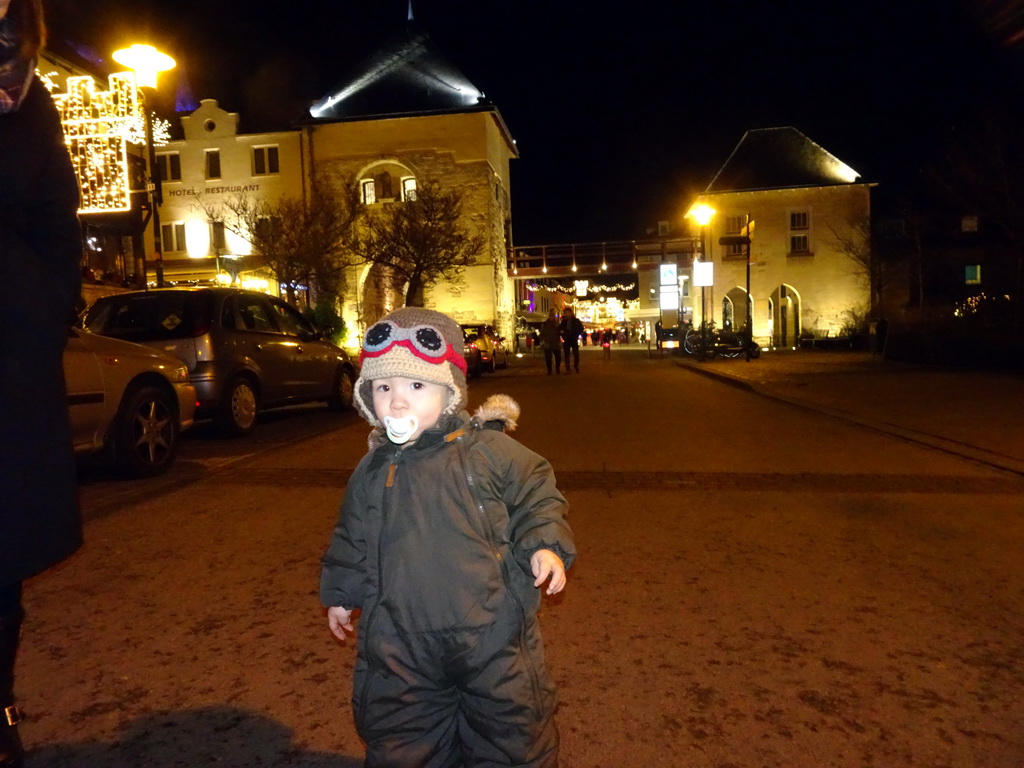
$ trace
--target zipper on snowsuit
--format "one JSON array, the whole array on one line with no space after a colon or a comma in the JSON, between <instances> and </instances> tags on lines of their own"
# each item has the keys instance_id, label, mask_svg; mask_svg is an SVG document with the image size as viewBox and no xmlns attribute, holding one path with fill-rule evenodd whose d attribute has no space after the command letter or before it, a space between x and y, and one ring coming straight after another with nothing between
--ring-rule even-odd
<instances>
[{"instance_id":1,"label":"zipper on snowsuit","mask_svg":"<svg viewBox=\"0 0 1024 768\"><path fill-rule=\"evenodd\" d=\"M520 617L520 645L526 657L525 666L529 671L538 713L543 711L543 696L540 685L538 672L532 661L532 656L528 652L527 616L525 608L507 571L508 564L501 554L493 527L486 513L475 476L469 465L461 435L457 440L461 463L475 505L487 535L492 551L498 562L507 593L511 595Z\"/></svg>"}]
</instances>

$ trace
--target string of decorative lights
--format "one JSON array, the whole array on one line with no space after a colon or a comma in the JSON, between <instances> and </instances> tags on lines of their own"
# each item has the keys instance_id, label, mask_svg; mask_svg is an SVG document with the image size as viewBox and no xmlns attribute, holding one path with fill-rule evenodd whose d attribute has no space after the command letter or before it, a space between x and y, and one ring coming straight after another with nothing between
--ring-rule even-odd
<instances>
[{"instance_id":1,"label":"string of decorative lights","mask_svg":"<svg viewBox=\"0 0 1024 768\"><path fill-rule=\"evenodd\" d=\"M633 290L637 287L636 282L625 284L607 285L591 284L586 287L586 291L601 292L613 292ZM567 293L576 293L578 288L576 285L569 286L557 285L543 285L536 283L530 283L526 286L534 292L541 291Z\"/></svg>"},{"instance_id":2,"label":"string of decorative lights","mask_svg":"<svg viewBox=\"0 0 1024 768\"><path fill-rule=\"evenodd\" d=\"M79 213L131 211L130 185L127 143L144 145L146 132L143 108L133 72L121 72L108 76L109 90L97 90L96 82L89 76L67 77L67 93L56 93L52 74L41 78L50 90L61 117L65 140L80 187L82 202ZM170 123L156 119L153 124L154 145L165 145L170 134Z\"/></svg>"}]
</instances>

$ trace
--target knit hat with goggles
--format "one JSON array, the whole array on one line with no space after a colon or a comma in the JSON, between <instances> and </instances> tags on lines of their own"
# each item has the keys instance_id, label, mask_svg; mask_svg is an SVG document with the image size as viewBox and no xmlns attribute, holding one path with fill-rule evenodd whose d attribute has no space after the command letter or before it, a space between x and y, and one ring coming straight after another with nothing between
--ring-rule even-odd
<instances>
[{"instance_id":1,"label":"knit hat with goggles","mask_svg":"<svg viewBox=\"0 0 1024 768\"><path fill-rule=\"evenodd\" d=\"M355 403L362 416L374 427L383 427L374 412L372 396L373 380L400 377L434 383L447 387L452 395L441 417L457 413L465 407L467 398L466 365L463 353L464 339L461 327L451 318L437 311L407 306L387 315L367 330L360 355L361 371L355 385Z\"/></svg>"}]
</instances>

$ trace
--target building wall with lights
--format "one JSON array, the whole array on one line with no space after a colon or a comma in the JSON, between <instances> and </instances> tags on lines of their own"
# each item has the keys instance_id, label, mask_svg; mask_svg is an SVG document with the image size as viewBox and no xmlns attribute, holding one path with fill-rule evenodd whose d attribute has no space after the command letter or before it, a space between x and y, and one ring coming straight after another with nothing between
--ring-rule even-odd
<instances>
[{"instance_id":1,"label":"building wall with lights","mask_svg":"<svg viewBox=\"0 0 1024 768\"><path fill-rule=\"evenodd\" d=\"M699 199L717 211L705 230L706 251L714 265L714 285L707 289L707 313L720 328L729 321L737 328L745 322L746 255L742 246L719 246L721 236L738 234L740 225L750 217L755 223L750 249L750 294L753 300L753 335L763 343L778 346L796 346L801 333L823 336L839 336L853 313L861 315L869 311L870 293L867 271L840 244L841 240L854 244L866 254L869 246L856 222L870 220L870 184L854 183L828 186L703 194ZM701 299L699 287L692 299L699 324Z\"/></svg>"},{"instance_id":2,"label":"building wall with lights","mask_svg":"<svg viewBox=\"0 0 1024 768\"><path fill-rule=\"evenodd\" d=\"M211 280L219 273L247 279L260 279L248 273L243 258L253 250L245 238L216 224L225 218L224 205L239 196L273 201L286 197L301 197L304 189L305 170L301 134L298 130L266 133L238 134L239 114L223 110L214 99L202 100L200 108L181 119L184 138L157 148L157 165L161 170L163 203L160 207L165 277L169 280ZM152 232L147 230L147 247L152 250ZM276 286L264 286L264 281L255 287L268 287L276 294Z\"/></svg>"},{"instance_id":3,"label":"building wall with lights","mask_svg":"<svg viewBox=\"0 0 1024 768\"><path fill-rule=\"evenodd\" d=\"M501 335L512 336L514 319L513 285L505 270L510 234L510 195L509 164L516 151L492 111L470 112L319 123L307 127L313 172L364 182L387 172L393 183L389 198L373 200L372 205L401 203L403 179L438 179L444 187L458 189L463 197L463 225L484 237L485 245L477 265L466 270L464 287L457 291L446 285L437 285L426 290L426 305L452 315L462 323L492 323ZM349 327L358 327L376 319L364 301L368 291L367 268L355 268L347 284L359 287L348 298L343 315Z\"/></svg>"}]
</instances>

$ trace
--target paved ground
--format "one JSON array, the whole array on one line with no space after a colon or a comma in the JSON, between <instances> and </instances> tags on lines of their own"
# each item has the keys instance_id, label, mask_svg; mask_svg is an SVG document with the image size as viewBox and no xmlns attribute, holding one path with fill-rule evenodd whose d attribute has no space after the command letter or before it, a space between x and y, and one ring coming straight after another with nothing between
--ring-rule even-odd
<instances>
[{"instance_id":1,"label":"paved ground","mask_svg":"<svg viewBox=\"0 0 1024 768\"><path fill-rule=\"evenodd\" d=\"M961 455L968 455L983 463L1024 474L1024 375L1002 373L951 371L910 364L884 362L867 352L798 350L766 353L756 360L722 359L701 363L685 356L678 363L698 373L715 377L803 407L807 407Z\"/></svg>"},{"instance_id":2,"label":"paved ground","mask_svg":"<svg viewBox=\"0 0 1024 768\"><path fill-rule=\"evenodd\" d=\"M564 768L786 768L926 766L1001 768L1024 765L1024 736L1020 550L1024 546L1022 377L953 373L885 364L854 353L804 351L700 364L671 356L643 365L644 351L615 349L611 366L587 348L582 377L545 377L536 358L470 386L471 404L506 389L525 404L521 439L554 460L569 499L582 556L566 593L545 603L543 623L551 662L560 686ZM27 586L29 608L19 690L27 710L28 768L108 768L223 766L234 768L357 768L363 754L348 710L353 644L339 646L328 636L316 597L318 564L342 486L364 445L366 425L355 420L303 441L242 457L173 492L120 506L90 520L82 552ZM651 437L683 435L688 427L712 444L698 456L661 448ZM790 467L775 467L759 448L784 433ZM657 409L670 400L708 408L699 426L683 408ZM640 470L659 474L660 484L624 482ZM608 466L615 483L598 484L592 470Z\"/></svg>"}]
</instances>

